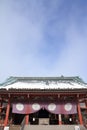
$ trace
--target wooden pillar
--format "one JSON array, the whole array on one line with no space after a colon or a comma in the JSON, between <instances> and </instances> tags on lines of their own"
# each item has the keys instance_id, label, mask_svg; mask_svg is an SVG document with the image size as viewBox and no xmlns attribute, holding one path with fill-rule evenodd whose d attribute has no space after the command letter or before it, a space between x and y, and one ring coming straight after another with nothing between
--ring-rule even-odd
<instances>
[{"instance_id":1,"label":"wooden pillar","mask_svg":"<svg viewBox=\"0 0 87 130\"><path fill-rule=\"evenodd\" d=\"M0 114L1 112L2 107L1 104L1 100L0 102Z\"/></svg>"},{"instance_id":2,"label":"wooden pillar","mask_svg":"<svg viewBox=\"0 0 87 130\"><path fill-rule=\"evenodd\" d=\"M75 119L75 115L73 113L72 118L73 123Z\"/></svg>"},{"instance_id":3,"label":"wooden pillar","mask_svg":"<svg viewBox=\"0 0 87 130\"><path fill-rule=\"evenodd\" d=\"M82 126L83 123L82 116L80 106L79 101L77 106L78 110L79 121Z\"/></svg>"},{"instance_id":4,"label":"wooden pillar","mask_svg":"<svg viewBox=\"0 0 87 130\"><path fill-rule=\"evenodd\" d=\"M4 124L4 126L7 126L8 122L9 115L10 109L10 100L8 100L8 102L7 106L5 119Z\"/></svg>"},{"instance_id":5,"label":"wooden pillar","mask_svg":"<svg viewBox=\"0 0 87 130\"><path fill-rule=\"evenodd\" d=\"M86 111L87 114L87 101L85 101Z\"/></svg>"},{"instance_id":6,"label":"wooden pillar","mask_svg":"<svg viewBox=\"0 0 87 130\"><path fill-rule=\"evenodd\" d=\"M58 115L59 119L59 125L62 125L62 121L61 114Z\"/></svg>"},{"instance_id":7,"label":"wooden pillar","mask_svg":"<svg viewBox=\"0 0 87 130\"><path fill-rule=\"evenodd\" d=\"M29 123L29 115L27 115L29 114L25 115L25 124L28 125Z\"/></svg>"},{"instance_id":8,"label":"wooden pillar","mask_svg":"<svg viewBox=\"0 0 87 130\"><path fill-rule=\"evenodd\" d=\"M0 114L2 110L2 99L0 99Z\"/></svg>"}]
</instances>

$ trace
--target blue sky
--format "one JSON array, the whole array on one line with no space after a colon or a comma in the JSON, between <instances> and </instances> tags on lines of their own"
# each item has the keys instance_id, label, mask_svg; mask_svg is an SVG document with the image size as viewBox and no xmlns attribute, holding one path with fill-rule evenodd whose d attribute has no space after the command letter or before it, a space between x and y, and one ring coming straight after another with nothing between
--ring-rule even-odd
<instances>
[{"instance_id":1,"label":"blue sky","mask_svg":"<svg viewBox=\"0 0 87 130\"><path fill-rule=\"evenodd\" d=\"M10 76L62 76L60 75L69 76L80 76L86 83L87 81L87 72L86 68L87 64L87 0L0 0L0 62L0 79L1 83L3 81Z\"/></svg>"}]
</instances>

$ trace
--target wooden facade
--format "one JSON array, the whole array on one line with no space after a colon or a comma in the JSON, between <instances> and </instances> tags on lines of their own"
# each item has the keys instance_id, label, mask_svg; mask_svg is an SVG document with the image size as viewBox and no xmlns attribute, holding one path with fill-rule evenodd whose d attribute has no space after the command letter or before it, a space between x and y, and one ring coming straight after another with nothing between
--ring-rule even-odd
<instances>
[{"instance_id":1,"label":"wooden facade","mask_svg":"<svg viewBox=\"0 0 87 130\"><path fill-rule=\"evenodd\" d=\"M13 77L6 81L5 83L1 84L0 91L0 126L4 126L17 125L22 125L23 122L26 125L33 125L38 124L38 125L42 123L43 124L47 124L51 125L53 124L60 125L65 124L63 125L69 124L69 125L73 124L77 124L84 125L87 119L87 84L82 81L79 77L48 77L44 78L42 77L38 78L20 77ZM34 102L38 102L38 100L42 102L43 101L51 101L52 103L55 101L61 101L76 102L76 105L77 113L73 114L55 114L48 111L44 109L40 109L40 110L34 113L28 114L24 114L12 113L12 103L15 102L25 102L29 101L31 100ZM62 83L67 84L69 83L71 86L71 88L64 88L62 86L62 90L60 86L60 88L54 88L54 87L42 89L43 88L37 89L39 88L32 88L32 85L31 88L26 87L24 88L17 88L17 86L16 84L16 88L12 87L13 84L20 83L18 82L30 84L31 82L34 83L38 82L40 83L45 82L47 86L48 85L52 83L50 82L53 82L55 87L55 83L58 82L59 85L62 81ZM79 84L83 87L72 88L73 87L72 83ZM9 84L11 86L8 88Z\"/></svg>"}]
</instances>

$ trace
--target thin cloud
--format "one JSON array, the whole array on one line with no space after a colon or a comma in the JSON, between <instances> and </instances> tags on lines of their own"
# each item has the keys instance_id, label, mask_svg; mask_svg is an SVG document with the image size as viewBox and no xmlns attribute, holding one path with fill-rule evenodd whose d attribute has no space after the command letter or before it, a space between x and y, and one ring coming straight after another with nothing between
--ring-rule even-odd
<instances>
[{"instance_id":1,"label":"thin cloud","mask_svg":"<svg viewBox=\"0 0 87 130\"><path fill-rule=\"evenodd\" d=\"M83 78L87 80L87 77L85 73L86 64L86 57L87 55L86 50L87 46L86 44L87 40L86 35L87 34L86 23L87 19L86 18L86 13L83 17L83 15L86 10L85 8L80 7L80 1L79 3L74 1L72 3L67 0L67 4L64 0L55 0L55 2L52 0L48 1L46 0L31 1L33 0L27 1L29 0L23 1L24 0L14 1L6 1L2 0L4 1L0 1L0 19L1 17L0 24L0 57L1 61L0 68L0 74L1 72L0 79L2 80L6 78L11 75L20 76L52 76L67 75L71 76L74 75L78 75ZM81 20L81 16L82 18L84 20ZM81 25L80 27L78 26Z\"/></svg>"}]
</instances>

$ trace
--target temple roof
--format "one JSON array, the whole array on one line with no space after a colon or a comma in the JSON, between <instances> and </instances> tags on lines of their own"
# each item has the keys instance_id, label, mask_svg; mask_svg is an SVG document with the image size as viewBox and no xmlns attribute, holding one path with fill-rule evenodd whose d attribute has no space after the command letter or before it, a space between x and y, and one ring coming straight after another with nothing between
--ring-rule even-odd
<instances>
[{"instance_id":1,"label":"temple roof","mask_svg":"<svg viewBox=\"0 0 87 130\"><path fill-rule=\"evenodd\" d=\"M70 89L68 90L73 89L87 89L87 83L85 83L82 79L77 76L73 77L63 77L65 76L57 77L12 77L12 76L8 78L4 83L0 84L0 89L7 89L5 90L14 89L30 89L28 90L35 89L39 89L43 90L48 89L54 90L55 89Z\"/></svg>"}]
</instances>

